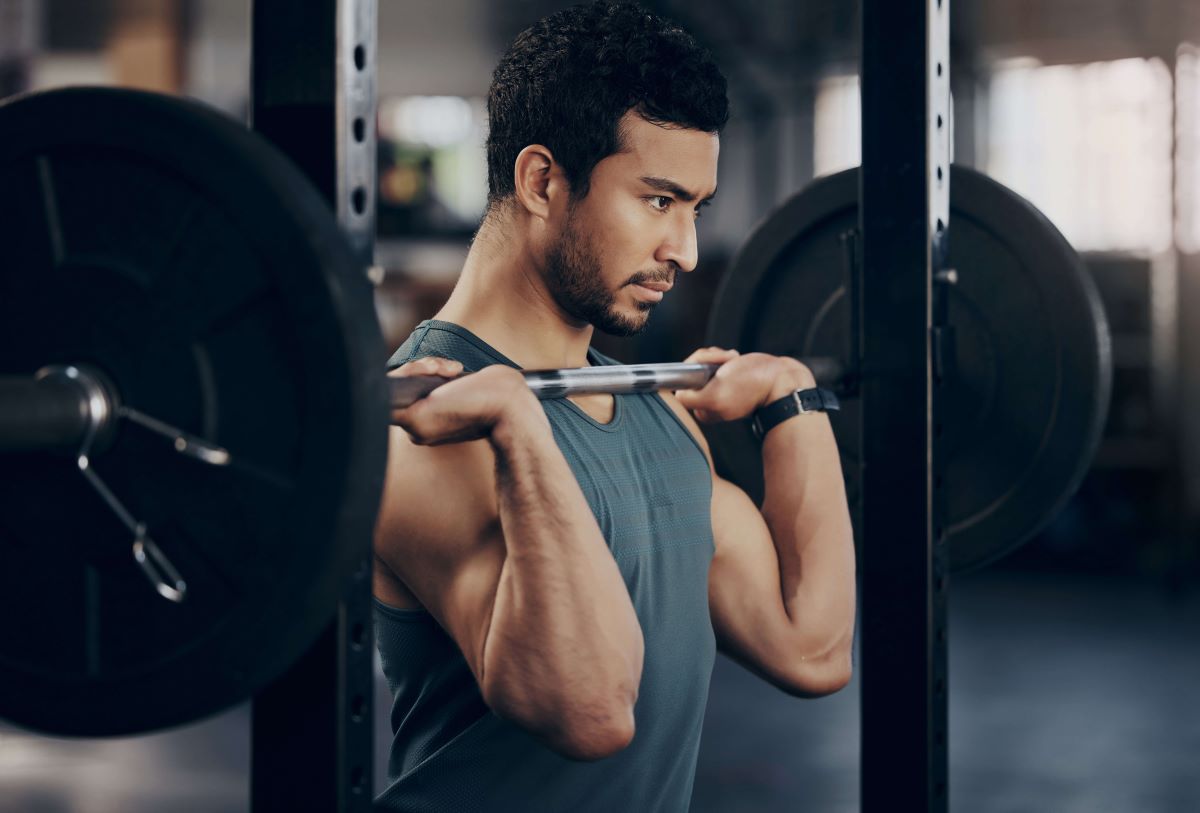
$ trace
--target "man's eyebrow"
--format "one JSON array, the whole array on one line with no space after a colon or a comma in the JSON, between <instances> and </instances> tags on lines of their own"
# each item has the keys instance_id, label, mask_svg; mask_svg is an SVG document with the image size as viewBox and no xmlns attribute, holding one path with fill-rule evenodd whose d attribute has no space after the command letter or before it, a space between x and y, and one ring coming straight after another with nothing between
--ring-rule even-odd
<instances>
[{"instance_id":1,"label":"man's eyebrow","mask_svg":"<svg viewBox=\"0 0 1200 813\"><path fill-rule=\"evenodd\" d=\"M652 176L641 176L640 181L654 189L671 194L683 202L694 202L698 197L670 179ZM713 193L704 198L701 203L707 203L712 200L716 193L716 188Z\"/></svg>"}]
</instances>

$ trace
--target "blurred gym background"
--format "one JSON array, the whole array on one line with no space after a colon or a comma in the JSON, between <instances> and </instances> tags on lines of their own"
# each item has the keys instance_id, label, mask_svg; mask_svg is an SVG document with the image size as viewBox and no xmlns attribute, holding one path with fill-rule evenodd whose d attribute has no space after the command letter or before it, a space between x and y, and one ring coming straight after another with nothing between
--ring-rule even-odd
<instances>
[{"instance_id":1,"label":"blurred gym background","mask_svg":"<svg viewBox=\"0 0 1200 813\"><path fill-rule=\"evenodd\" d=\"M1200 811L1200 428L1200 202L1200 4L1183 0L978 0L952 3L954 161L980 169L1033 201L1083 254L1105 303L1113 335L1115 384L1104 441L1080 492L1046 530L1022 550L980 572L956 577L950 594L951 809L972 813ZM668 297L643 335L627 340L598 339L601 348L626 362L679 360L702 342L708 309L721 275L755 223L815 178L859 163L858 4L847 0L659 0L642 4L679 21L713 50L730 80L733 117L722 139L719 195L700 223L700 266ZM378 313L392 348L443 302L455 281L486 196L484 100L492 68L508 41L525 25L565 4L550 0L379 0L379 265L386 271L378 292ZM192 96L243 120L249 106L249 0L0 0L0 95L74 84L116 84ZM244 706L198 724L154 735L103 741L50 739L0 725L0 813L244 811L249 806L249 710ZM856 811L859 716L856 684L828 699L801 702L784 696L722 658L717 661L696 781L694 811ZM387 745L387 692L381 681L377 697L379 784Z\"/></svg>"}]
</instances>

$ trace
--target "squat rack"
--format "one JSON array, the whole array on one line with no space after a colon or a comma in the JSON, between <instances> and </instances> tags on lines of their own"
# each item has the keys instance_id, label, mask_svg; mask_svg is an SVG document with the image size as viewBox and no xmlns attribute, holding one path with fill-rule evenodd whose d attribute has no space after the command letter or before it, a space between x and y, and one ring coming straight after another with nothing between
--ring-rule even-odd
<instances>
[{"instance_id":1,"label":"squat rack","mask_svg":"<svg viewBox=\"0 0 1200 813\"><path fill-rule=\"evenodd\" d=\"M859 306L862 419L863 512L861 518L861 809L867 813L895 808L946 811L948 795L947 745L946 602L947 587L938 360L954 340L945 320L943 261L949 224L950 107L949 84L949 0L861 0L862 169L860 198L861 296ZM284 0L254 0L252 7L252 119L254 128L287 154L327 197L367 271L373 264L375 178L376 0L314 0L299 7ZM254 701L252 732L252 809L370 810L372 794L372 641L370 633L370 539L363 539L363 567L347 585L336 615L311 651Z\"/></svg>"}]
</instances>

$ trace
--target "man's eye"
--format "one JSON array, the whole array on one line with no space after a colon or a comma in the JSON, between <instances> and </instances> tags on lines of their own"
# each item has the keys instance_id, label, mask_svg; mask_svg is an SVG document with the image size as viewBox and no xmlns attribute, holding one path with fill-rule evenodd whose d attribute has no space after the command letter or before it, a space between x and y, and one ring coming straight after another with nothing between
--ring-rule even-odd
<instances>
[{"instance_id":1,"label":"man's eye","mask_svg":"<svg viewBox=\"0 0 1200 813\"><path fill-rule=\"evenodd\" d=\"M663 196L652 196L648 199L653 209L660 211L666 211L669 207L672 201L671 197Z\"/></svg>"}]
</instances>

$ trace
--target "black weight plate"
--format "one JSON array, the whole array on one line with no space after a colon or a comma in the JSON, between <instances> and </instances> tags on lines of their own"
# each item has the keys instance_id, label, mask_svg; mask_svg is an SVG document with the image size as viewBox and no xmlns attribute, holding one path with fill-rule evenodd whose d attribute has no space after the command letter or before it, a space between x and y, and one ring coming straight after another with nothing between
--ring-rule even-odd
<instances>
[{"instance_id":1,"label":"black weight plate","mask_svg":"<svg viewBox=\"0 0 1200 813\"><path fill-rule=\"evenodd\" d=\"M1104 310L1083 262L1052 224L1024 199L984 175L962 167L952 167L949 265L958 271L958 283L950 288L948 318L956 333L955 376L941 389L947 455L947 526L950 564L955 571L982 565L1006 553L1034 535L1078 488L1101 436L1111 388L1111 350ZM842 235L858 226L858 170L851 170L819 180L785 204L758 227L740 252L720 289L710 320L709 341L713 344L785 355L846 357L848 309L844 286L847 261ZM745 427L731 424L710 432L720 467L758 500L762 491L760 449ZM831 416L842 454L849 499L859 499L860 402L844 400L842 411ZM920 393L896 393L896 397L922 397Z\"/></svg>"},{"instance_id":2,"label":"black weight plate","mask_svg":"<svg viewBox=\"0 0 1200 813\"><path fill-rule=\"evenodd\" d=\"M70 458L43 453L0 456L0 717L49 733L94 736L135 733L188 722L244 700L284 671L330 621L346 580L365 572L385 462L387 414L382 339L375 319L371 286L350 253L325 202L293 165L243 126L195 102L123 89L68 89L18 98L0 107L0 375L29 375L47 364L89 364L107 374L128 406L222 446L232 454L231 466L212 466L176 453L169 441L127 421L120 424L109 449L93 459L93 468L154 539L188 584L186 598L178 605L158 595L132 558L133 536L87 484Z\"/></svg>"}]
</instances>

